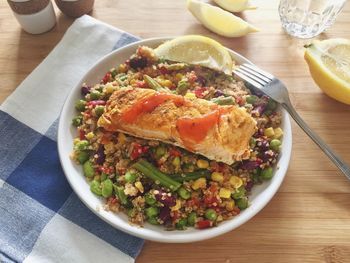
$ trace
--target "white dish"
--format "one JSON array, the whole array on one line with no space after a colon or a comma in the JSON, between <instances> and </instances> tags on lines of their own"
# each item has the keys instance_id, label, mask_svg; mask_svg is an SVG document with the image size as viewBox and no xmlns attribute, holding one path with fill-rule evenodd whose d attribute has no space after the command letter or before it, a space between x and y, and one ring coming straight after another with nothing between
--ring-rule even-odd
<instances>
[{"instance_id":1,"label":"white dish","mask_svg":"<svg viewBox=\"0 0 350 263\"><path fill-rule=\"evenodd\" d=\"M227 221L222 222L216 227L203 230L198 230L193 228L183 231L166 231L162 226L154 226L146 223L144 227L133 226L128 223L127 216L122 213L117 214L106 211L102 208L103 204L103 200L99 198L91 192L82 171L81 166L75 164L69 157L73 147L73 140L76 135L76 130L71 124L71 120L76 114L74 107L75 101L81 98L80 88L83 83L91 84L98 83L108 70L113 67L129 58L135 51L139 45L145 45L150 47L154 47L171 38L154 38L136 42L114 51L103 58L94 65L85 75L80 82L70 93L63 107L59 123L58 134L58 146L59 154L62 166L68 181L75 192L86 206L90 208L95 214L113 226L125 232L145 239L162 242L177 243L192 242L212 238L233 230L249 220L261 210L271 199L277 191L281 184L286 174L290 159L292 146L292 137L290 120L286 111L282 108L282 127L284 134L280 157L275 170L275 174L271 180L263 183L254 187L250 196L251 205L237 216ZM228 50L237 64L246 63L252 63L234 51Z\"/></svg>"}]
</instances>

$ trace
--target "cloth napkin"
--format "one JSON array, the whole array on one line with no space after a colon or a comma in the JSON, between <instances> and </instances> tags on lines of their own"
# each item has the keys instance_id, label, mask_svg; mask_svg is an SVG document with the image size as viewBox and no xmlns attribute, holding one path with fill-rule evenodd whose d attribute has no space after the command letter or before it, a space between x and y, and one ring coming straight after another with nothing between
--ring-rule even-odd
<instances>
[{"instance_id":1,"label":"cloth napkin","mask_svg":"<svg viewBox=\"0 0 350 263\"><path fill-rule=\"evenodd\" d=\"M65 99L72 87L76 86L83 75L96 61L113 50L139 39L88 16L83 16L75 21L58 44L44 60L19 86L0 107L0 262L105 262L134 262L143 245L143 240L129 235L117 230L97 217L79 200L70 187L60 165L56 141L57 124L60 111Z\"/></svg>"}]
</instances>

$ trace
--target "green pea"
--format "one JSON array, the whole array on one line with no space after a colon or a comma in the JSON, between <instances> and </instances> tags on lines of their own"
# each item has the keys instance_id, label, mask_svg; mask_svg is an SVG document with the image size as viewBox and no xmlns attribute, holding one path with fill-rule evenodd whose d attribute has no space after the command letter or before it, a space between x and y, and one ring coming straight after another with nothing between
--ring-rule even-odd
<instances>
[{"instance_id":1,"label":"green pea","mask_svg":"<svg viewBox=\"0 0 350 263\"><path fill-rule=\"evenodd\" d=\"M196 224L197 220L197 214L195 212L191 212L188 216L187 221L188 221L188 225L190 226L194 226Z\"/></svg>"},{"instance_id":2,"label":"green pea","mask_svg":"<svg viewBox=\"0 0 350 263\"><path fill-rule=\"evenodd\" d=\"M104 180L101 184L102 190L102 196L106 198L110 197L113 193L113 184L111 180L109 179Z\"/></svg>"},{"instance_id":3,"label":"green pea","mask_svg":"<svg viewBox=\"0 0 350 263\"><path fill-rule=\"evenodd\" d=\"M177 191L181 198L185 199L186 200L190 198L191 197L191 193L189 191L182 187L181 187L177 190L179 191Z\"/></svg>"},{"instance_id":4,"label":"green pea","mask_svg":"<svg viewBox=\"0 0 350 263\"><path fill-rule=\"evenodd\" d=\"M97 195L101 196L102 195L102 191L100 182L96 180L93 180L90 184L90 190Z\"/></svg>"},{"instance_id":5,"label":"green pea","mask_svg":"<svg viewBox=\"0 0 350 263\"><path fill-rule=\"evenodd\" d=\"M95 173L92 163L90 161L86 161L83 165L83 171L85 176L91 178L95 175Z\"/></svg>"},{"instance_id":6,"label":"green pea","mask_svg":"<svg viewBox=\"0 0 350 263\"><path fill-rule=\"evenodd\" d=\"M104 173L101 173L101 182L107 179L108 178L108 174Z\"/></svg>"},{"instance_id":7,"label":"green pea","mask_svg":"<svg viewBox=\"0 0 350 263\"><path fill-rule=\"evenodd\" d=\"M135 208L132 208L128 209L127 213L130 218L131 216L131 218L135 216L137 211L136 210Z\"/></svg>"},{"instance_id":8,"label":"green pea","mask_svg":"<svg viewBox=\"0 0 350 263\"><path fill-rule=\"evenodd\" d=\"M150 208L146 208L145 211L146 216L149 218L157 216L159 213L159 209L156 207L148 207Z\"/></svg>"},{"instance_id":9,"label":"green pea","mask_svg":"<svg viewBox=\"0 0 350 263\"><path fill-rule=\"evenodd\" d=\"M77 154L77 160L78 160L80 164L84 164L89 158L89 153L85 151L79 151Z\"/></svg>"},{"instance_id":10,"label":"green pea","mask_svg":"<svg viewBox=\"0 0 350 263\"><path fill-rule=\"evenodd\" d=\"M268 101L266 108L267 110L271 110L272 111L276 109L277 108L277 104L274 100L270 98Z\"/></svg>"},{"instance_id":11,"label":"green pea","mask_svg":"<svg viewBox=\"0 0 350 263\"><path fill-rule=\"evenodd\" d=\"M96 100L100 99L102 95L99 91L95 90L91 91L90 95L90 99L92 100Z\"/></svg>"},{"instance_id":12,"label":"green pea","mask_svg":"<svg viewBox=\"0 0 350 263\"><path fill-rule=\"evenodd\" d=\"M136 180L138 176L137 175L137 174L130 171L127 171L125 175L125 178L126 182L130 183L134 183Z\"/></svg>"},{"instance_id":13,"label":"green pea","mask_svg":"<svg viewBox=\"0 0 350 263\"><path fill-rule=\"evenodd\" d=\"M153 225L159 225L159 223L156 217L149 217L147 220L147 222Z\"/></svg>"},{"instance_id":14,"label":"green pea","mask_svg":"<svg viewBox=\"0 0 350 263\"><path fill-rule=\"evenodd\" d=\"M254 148L256 145L256 139L252 137L251 136L250 141L249 143L251 148Z\"/></svg>"},{"instance_id":15,"label":"green pea","mask_svg":"<svg viewBox=\"0 0 350 263\"><path fill-rule=\"evenodd\" d=\"M181 162L181 161L180 157L176 156L173 160L172 163L175 167L179 167Z\"/></svg>"},{"instance_id":16,"label":"green pea","mask_svg":"<svg viewBox=\"0 0 350 263\"><path fill-rule=\"evenodd\" d=\"M258 99L258 97L254 95L248 95L246 98L246 102L250 104L254 105L254 104Z\"/></svg>"},{"instance_id":17,"label":"green pea","mask_svg":"<svg viewBox=\"0 0 350 263\"><path fill-rule=\"evenodd\" d=\"M176 226L175 224L176 229L180 230L184 230L187 224L187 219L185 218L181 218L176 224Z\"/></svg>"},{"instance_id":18,"label":"green pea","mask_svg":"<svg viewBox=\"0 0 350 263\"><path fill-rule=\"evenodd\" d=\"M102 106L96 106L94 110L97 117L101 116L104 112L104 108L106 107Z\"/></svg>"},{"instance_id":19,"label":"green pea","mask_svg":"<svg viewBox=\"0 0 350 263\"><path fill-rule=\"evenodd\" d=\"M73 118L72 121L72 125L76 127L80 126L82 123L82 116L77 116Z\"/></svg>"},{"instance_id":20,"label":"green pea","mask_svg":"<svg viewBox=\"0 0 350 263\"><path fill-rule=\"evenodd\" d=\"M156 199L151 195L153 194L148 193L143 197L145 198L145 202L149 205L154 205L156 203Z\"/></svg>"},{"instance_id":21,"label":"green pea","mask_svg":"<svg viewBox=\"0 0 350 263\"><path fill-rule=\"evenodd\" d=\"M238 199L236 202L236 204L240 210L243 210L247 208L248 206L248 199L246 198L240 198L242 199Z\"/></svg>"},{"instance_id":22,"label":"green pea","mask_svg":"<svg viewBox=\"0 0 350 263\"><path fill-rule=\"evenodd\" d=\"M163 146L158 146L156 149L156 150L155 154L157 159L158 159L165 155L166 151L166 148Z\"/></svg>"},{"instance_id":23,"label":"green pea","mask_svg":"<svg viewBox=\"0 0 350 263\"><path fill-rule=\"evenodd\" d=\"M275 151L279 151L280 145L281 145L281 141L277 139L273 139L273 141L272 139L269 145L270 148Z\"/></svg>"},{"instance_id":24,"label":"green pea","mask_svg":"<svg viewBox=\"0 0 350 263\"><path fill-rule=\"evenodd\" d=\"M243 185L237 189L236 190L232 195L233 198L236 199L243 198L241 197L245 196L246 192L246 190L244 186Z\"/></svg>"},{"instance_id":25,"label":"green pea","mask_svg":"<svg viewBox=\"0 0 350 263\"><path fill-rule=\"evenodd\" d=\"M80 150L81 151L86 150L89 145L89 142L86 140L81 140L77 142L74 147L75 147L76 150Z\"/></svg>"},{"instance_id":26,"label":"green pea","mask_svg":"<svg viewBox=\"0 0 350 263\"><path fill-rule=\"evenodd\" d=\"M85 110L86 102L85 100L78 100L75 105L76 110L80 112L84 111Z\"/></svg>"},{"instance_id":27,"label":"green pea","mask_svg":"<svg viewBox=\"0 0 350 263\"><path fill-rule=\"evenodd\" d=\"M271 179L273 176L273 171L272 167L268 167L264 169L261 172L260 177L265 180Z\"/></svg>"}]
</instances>

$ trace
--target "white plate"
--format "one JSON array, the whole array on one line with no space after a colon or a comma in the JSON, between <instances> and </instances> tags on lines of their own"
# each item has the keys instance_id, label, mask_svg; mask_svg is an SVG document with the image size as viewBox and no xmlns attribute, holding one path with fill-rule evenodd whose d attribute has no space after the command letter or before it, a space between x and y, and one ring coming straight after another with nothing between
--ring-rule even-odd
<instances>
[{"instance_id":1,"label":"white plate","mask_svg":"<svg viewBox=\"0 0 350 263\"><path fill-rule=\"evenodd\" d=\"M69 157L73 147L73 140L76 135L76 129L71 124L71 120L76 114L74 107L75 102L81 97L80 88L83 83L92 84L98 83L109 69L123 62L133 54L139 45L145 45L150 47L154 47L171 38L154 38L136 42L114 51L103 58L94 65L86 74L81 81L70 93L63 107L59 123L58 134L58 146L59 154L62 166L68 181L75 192L86 206L90 208L95 214L113 226L125 232L145 239L163 242L179 243L203 240L215 237L230 231L238 227L247 221L259 212L271 199L277 191L285 176L290 159L292 146L292 137L290 120L286 111L282 108L282 127L284 134L280 157L276 167L275 175L271 180L264 183L253 188L250 198L251 205L237 216L227 221L222 222L216 227L203 230L198 230L193 228L183 231L166 231L160 226L154 226L146 223L144 227L133 226L128 223L127 216L122 213L117 214L105 211L102 207L103 205L103 200L92 193L89 188L89 185L83 175L81 166L75 164ZM237 64L246 63L252 63L232 50L228 50Z\"/></svg>"}]
</instances>

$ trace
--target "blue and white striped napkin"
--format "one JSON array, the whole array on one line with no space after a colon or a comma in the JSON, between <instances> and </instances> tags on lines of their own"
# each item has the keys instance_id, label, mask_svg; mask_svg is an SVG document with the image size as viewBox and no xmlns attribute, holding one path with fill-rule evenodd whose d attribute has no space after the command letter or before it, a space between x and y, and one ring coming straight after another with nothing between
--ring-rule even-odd
<instances>
[{"instance_id":1,"label":"blue and white striped napkin","mask_svg":"<svg viewBox=\"0 0 350 263\"><path fill-rule=\"evenodd\" d=\"M72 191L62 171L58 156L56 140L57 123L60 111L65 99L72 87L76 85L88 69L100 58L113 50L126 44L137 40L137 38L96 20L89 16L83 16L75 21L67 31L62 40L36 69L31 73L0 107L0 262L105 262L134 262L143 245L143 240L129 235L115 229L100 219L87 209Z\"/></svg>"}]
</instances>

